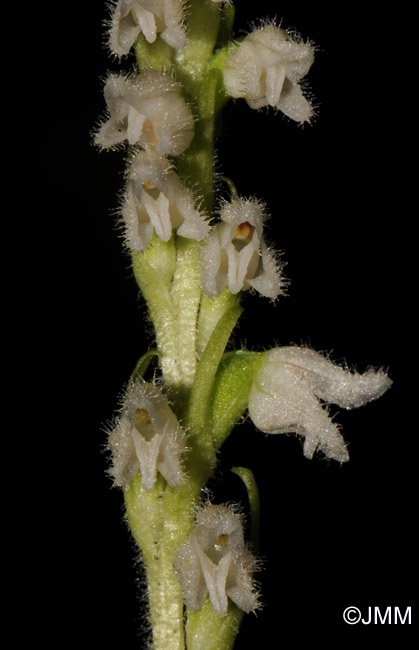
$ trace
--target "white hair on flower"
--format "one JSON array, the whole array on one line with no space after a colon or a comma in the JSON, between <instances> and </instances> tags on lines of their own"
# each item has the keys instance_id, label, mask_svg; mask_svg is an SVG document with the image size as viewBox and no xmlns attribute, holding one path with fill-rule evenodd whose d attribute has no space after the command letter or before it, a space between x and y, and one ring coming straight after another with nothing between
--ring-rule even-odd
<instances>
[{"instance_id":1,"label":"white hair on flower","mask_svg":"<svg viewBox=\"0 0 419 650\"><path fill-rule=\"evenodd\" d=\"M109 116L96 133L95 142L103 149L112 148L126 140L131 145L140 144L143 148L156 151L160 155L178 155L187 149L194 135L194 118L181 93L181 86L168 76L154 71L148 71L136 76L110 75L105 84L104 93L109 112Z\"/></svg>"},{"instance_id":2,"label":"white hair on flower","mask_svg":"<svg viewBox=\"0 0 419 650\"><path fill-rule=\"evenodd\" d=\"M164 477L169 485L175 488L179 487L185 480L181 462L181 455L185 450L185 434L169 405L167 399L157 386L141 381L131 384L124 398L121 416L109 437L109 446L112 452L112 466L110 472L114 479L116 485L127 485L139 472L145 490L150 491L155 483L158 471Z\"/></svg>"},{"instance_id":3,"label":"white hair on flower","mask_svg":"<svg viewBox=\"0 0 419 650\"><path fill-rule=\"evenodd\" d=\"M205 219L195 207L195 201L191 190L183 184L167 159L152 152L140 151L134 157L129 167L127 188L121 212L125 226L125 239L129 248L137 251L141 251L147 248L154 231L162 241L167 241L171 238L173 229L177 229L177 234L188 239L202 240L208 233L210 227Z\"/></svg>"},{"instance_id":4,"label":"white hair on flower","mask_svg":"<svg viewBox=\"0 0 419 650\"><path fill-rule=\"evenodd\" d=\"M150 44L155 41L158 33L167 44L176 49L182 48L186 43L186 30L183 23L184 17L184 0L118 0L113 10L109 32L109 46L112 52L120 57L128 53L141 33Z\"/></svg>"},{"instance_id":5,"label":"white hair on flower","mask_svg":"<svg viewBox=\"0 0 419 650\"><path fill-rule=\"evenodd\" d=\"M349 409L358 407L380 397L392 384L391 379L381 370L369 370L363 374L354 373L338 366L320 354L306 347L292 347L275 348L267 352L263 364L254 381L249 396L249 414L256 427L265 433L296 433L305 437L304 454L310 460L317 448L328 457L343 463L349 459L347 448L338 428L321 404L319 400Z\"/></svg>"},{"instance_id":6,"label":"white hair on flower","mask_svg":"<svg viewBox=\"0 0 419 650\"><path fill-rule=\"evenodd\" d=\"M265 297L276 298L281 292L284 284L274 255L266 245L263 235L263 224L267 217L262 203L255 199L246 199L238 198L224 205L220 213L221 221L214 226L203 248L201 257L203 272L203 282L204 292L208 295L218 295L226 285L233 295L242 290L255 289Z\"/></svg>"},{"instance_id":7,"label":"white hair on flower","mask_svg":"<svg viewBox=\"0 0 419 650\"><path fill-rule=\"evenodd\" d=\"M242 610L248 613L257 609L259 605L252 578L257 562L245 544L241 516L231 507L224 505L213 505L209 504L198 512L194 528L187 541L181 546L174 559L174 569L183 591L186 606L191 610L200 610L208 596L217 616L224 617L228 610L228 597Z\"/></svg>"},{"instance_id":8,"label":"white hair on flower","mask_svg":"<svg viewBox=\"0 0 419 650\"><path fill-rule=\"evenodd\" d=\"M303 93L299 83L308 72L314 60L314 48L310 42L305 43L273 24L267 24L251 32L238 46L227 59L223 70L224 82L228 94L236 98L244 98L252 108L260 108L268 105L276 108L292 119L300 123L309 121L313 114L312 106Z\"/></svg>"}]
</instances>

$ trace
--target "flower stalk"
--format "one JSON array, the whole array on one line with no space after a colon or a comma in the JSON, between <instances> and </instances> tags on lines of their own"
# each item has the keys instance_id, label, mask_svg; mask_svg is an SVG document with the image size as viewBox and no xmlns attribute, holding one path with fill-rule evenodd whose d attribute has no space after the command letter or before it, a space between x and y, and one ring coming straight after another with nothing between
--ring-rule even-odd
<instances>
[{"instance_id":1,"label":"flower stalk","mask_svg":"<svg viewBox=\"0 0 419 650\"><path fill-rule=\"evenodd\" d=\"M109 438L112 461L109 472L116 485L123 487L127 522L138 545L145 568L151 638L154 650L231 650L244 614L256 611L261 602L253 576L258 567L256 556L259 544L259 493L252 471L239 466L232 469L247 488L250 516L250 541L246 542L244 519L237 507L201 502L202 491L217 468L218 452L246 411L259 429L268 433L294 432L305 437L304 454L311 458L317 450L343 463L348 453L336 425L332 425L318 399L352 408L377 398L392 384L383 371L351 374L310 350L290 347L263 351L229 348L232 333L245 309L244 295L248 290L275 301L286 285L278 257L263 233L268 210L262 200L240 197L231 180L232 200L220 201L215 188L215 120L229 98L244 98L252 109L269 105L300 124L313 118L312 106L300 84L314 60L314 47L271 23L259 28L240 41L231 40L235 7L220 0L190 0L186 12L184 0L119 0L114 3L109 32L110 50L120 58L134 49L139 73L108 76L104 91L109 113L94 137L100 150L129 145L125 192L120 211L125 243L131 257L134 276L147 306L155 337L153 348L143 354L134 368ZM151 381L145 380L152 359L159 365Z\"/></svg>"}]
</instances>

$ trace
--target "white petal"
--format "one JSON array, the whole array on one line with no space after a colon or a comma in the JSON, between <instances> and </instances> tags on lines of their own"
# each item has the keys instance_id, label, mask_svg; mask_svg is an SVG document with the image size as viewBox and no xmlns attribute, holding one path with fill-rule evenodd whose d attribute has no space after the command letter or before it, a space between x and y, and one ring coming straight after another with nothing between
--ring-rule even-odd
<instances>
[{"instance_id":1,"label":"white petal","mask_svg":"<svg viewBox=\"0 0 419 650\"><path fill-rule=\"evenodd\" d=\"M147 212L150 218L150 220L158 236L163 241L169 241L172 234L172 229L169 212L169 201L161 192L157 200L149 195L145 190L142 195L142 201Z\"/></svg>"},{"instance_id":2,"label":"white petal","mask_svg":"<svg viewBox=\"0 0 419 650\"><path fill-rule=\"evenodd\" d=\"M140 141L144 125L145 120L145 116L138 112L132 107L129 108L128 117L127 139L130 144L135 144Z\"/></svg>"},{"instance_id":3,"label":"white petal","mask_svg":"<svg viewBox=\"0 0 419 650\"><path fill-rule=\"evenodd\" d=\"M285 363L290 365L297 374L307 382L316 396L328 403L333 403L348 409L358 407L380 397L392 384L391 379L381 370L376 371L370 370L363 374L354 373L340 367L317 352L306 347L291 347L278 348L269 352L267 358L272 362Z\"/></svg>"},{"instance_id":4,"label":"white petal","mask_svg":"<svg viewBox=\"0 0 419 650\"><path fill-rule=\"evenodd\" d=\"M156 38L156 23L154 15L150 12L145 10L137 3L136 15L143 34L146 39L149 43L153 43Z\"/></svg>"},{"instance_id":5,"label":"white petal","mask_svg":"<svg viewBox=\"0 0 419 650\"><path fill-rule=\"evenodd\" d=\"M286 65L271 65L266 70L266 93L265 93L268 104L273 107L277 105L278 103L283 86L286 74Z\"/></svg>"},{"instance_id":6,"label":"white petal","mask_svg":"<svg viewBox=\"0 0 419 650\"><path fill-rule=\"evenodd\" d=\"M304 95L299 85L293 84L286 80L283 87L283 91L276 106L286 115L301 124L310 120L313 116L313 110L311 105L307 98Z\"/></svg>"},{"instance_id":7,"label":"white petal","mask_svg":"<svg viewBox=\"0 0 419 650\"><path fill-rule=\"evenodd\" d=\"M263 239L261 243L262 266L262 270L256 277L247 280L248 284L264 296L270 298L275 299L283 290L283 282L280 270L273 254L268 248Z\"/></svg>"},{"instance_id":8,"label":"white petal","mask_svg":"<svg viewBox=\"0 0 419 650\"><path fill-rule=\"evenodd\" d=\"M130 250L135 250L139 252L146 249L152 237L154 231L154 227L150 220L149 216L144 207L138 201L134 189L134 184L129 182L127 188L124 203L122 207L121 213L125 226L125 240L127 245Z\"/></svg>"},{"instance_id":9,"label":"white petal","mask_svg":"<svg viewBox=\"0 0 419 650\"><path fill-rule=\"evenodd\" d=\"M139 461L141 478L144 488L147 492L151 490L156 480L157 472L157 459L159 454L162 441L162 434L155 434L153 438L149 441L145 440L138 431L134 428L132 432L133 439L137 457Z\"/></svg>"},{"instance_id":10,"label":"white petal","mask_svg":"<svg viewBox=\"0 0 419 650\"><path fill-rule=\"evenodd\" d=\"M131 435L131 424L128 418L123 416L118 421L115 427L109 436L109 446L112 452L112 467L109 473L113 476L116 485L124 485L130 482L139 471L139 465Z\"/></svg>"}]
</instances>

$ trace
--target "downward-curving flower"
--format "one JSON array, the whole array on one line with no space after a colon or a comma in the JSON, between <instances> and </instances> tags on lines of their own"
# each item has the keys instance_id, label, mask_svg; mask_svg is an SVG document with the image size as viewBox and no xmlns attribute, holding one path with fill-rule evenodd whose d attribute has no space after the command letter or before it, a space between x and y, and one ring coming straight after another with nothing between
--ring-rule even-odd
<instances>
[{"instance_id":1,"label":"downward-curving flower","mask_svg":"<svg viewBox=\"0 0 419 650\"><path fill-rule=\"evenodd\" d=\"M111 51L121 57L128 53L141 32L149 43L154 43L159 32L162 39L172 47L178 49L182 48L186 43L186 31L183 23L184 15L184 4L182 0L118 0L113 12L109 32L109 44Z\"/></svg>"},{"instance_id":2,"label":"downward-curving flower","mask_svg":"<svg viewBox=\"0 0 419 650\"><path fill-rule=\"evenodd\" d=\"M227 613L228 597L241 609L247 613L255 610L259 605L252 578L256 565L255 557L249 552L244 541L241 517L230 507L222 505L207 505L198 513L193 531L186 542L182 545L174 559L175 572L182 588L186 605L191 610L201 610L207 595L215 611L221 618Z\"/></svg>"},{"instance_id":3,"label":"downward-curving flower","mask_svg":"<svg viewBox=\"0 0 419 650\"><path fill-rule=\"evenodd\" d=\"M178 488L185 480L180 457L185 450L185 434L162 392L154 384L138 381L130 386L124 398L121 416L109 437L109 446L112 452L112 466L110 472L117 485L126 485L140 472L143 486L146 491L150 491L155 483L158 471L171 487Z\"/></svg>"},{"instance_id":4,"label":"downward-curving flower","mask_svg":"<svg viewBox=\"0 0 419 650\"><path fill-rule=\"evenodd\" d=\"M363 374L357 374L336 365L320 354L306 347L282 347L268 351L262 366L255 379L249 395L249 414L257 428L267 433L296 433L305 437L304 454L310 460L317 448L328 457L344 463L349 459L347 448L338 428L321 404L319 400L349 409L358 407L380 397L392 384L391 379L381 370L369 370Z\"/></svg>"},{"instance_id":5,"label":"downward-curving flower","mask_svg":"<svg viewBox=\"0 0 419 650\"><path fill-rule=\"evenodd\" d=\"M130 145L140 144L143 148L156 151L160 155L178 155L188 148L194 134L194 118L181 93L181 86L170 77L158 72L148 71L136 76L110 75L105 84L104 93L109 112L109 117L96 132L95 141L102 149L111 148L127 140Z\"/></svg>"},{"instance_id":6,"label":"downward-curving flower","mask_svg":"<svg viewBox=\"0 0 419 650\"><path fill-rule=\"evenodd\" d=\"M226 61L223 74L225 87L229 95L235 98L244 98L252 108L260 108L268 105L277 108L290 118L300 123L309 121L313 114L312 106L304 94L299 83L309 70L314 60L313 45L295 39L283 29L272 24L268 24L251 32L232 53Z\"/></svg>"},{"instance_id":7,"label":"downward-curving flower","mask_svg":"<svg viewBox=\"0 0 419 650\"><path fill-rule=\"evenodd\" d=\"M204 290L207 295L218 295L226 285L233 295L242 290L255 289L265 297L276 298L283 289L283 282L278 264L272 252L268 249L263 236L263 224L267 217L262 204L254 199L235 199L230 203L226 203L220 213L221 221L213 229L202 251L203 283Z\"/></svg>"},{"instance_id":8,"label":"downward-curving flower","mask_svg":"<svg viewBox=\"0 0 419 650\"><path fill-rule=\"evenodd\" d=\"M208 234L209 226L207 222L195 207L195 201L191 190L184 186L169 161L153 152L140 151L134 157L129 168L127 188L124 203L122 207L122 215L125 225L125 237L128 247L137 251L142 251L147 247L154 231L162 241L167 241L171 238L173 229L177 229L178 235L190 239L201 240Z\"/></svg>"}]
</instances>

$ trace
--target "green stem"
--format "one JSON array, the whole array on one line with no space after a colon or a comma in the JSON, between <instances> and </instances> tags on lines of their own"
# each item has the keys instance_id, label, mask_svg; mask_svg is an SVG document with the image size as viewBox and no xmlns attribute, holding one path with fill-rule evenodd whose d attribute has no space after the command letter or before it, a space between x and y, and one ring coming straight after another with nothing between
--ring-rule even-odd
<instances>
[{"instance_id":1,"label":"green stem","mask_svg":"<svg viewBox=\"0 0 419 650\"><path fill-rule=\"evenodd\" d=\"M134 537L141 550L143 562L146 568L147 578L150 622L152 629L154 650L183 650L185 646L184 639L183 610L183 599L179 584L173 571L171 546L168 542L179 526L176 518L167 518L167 511L164 507L165 489L165 481L159 476L152 490L146 493L142 485L140 476L136 476L125 490L125 499L127 518Z\"/></svg>"}]
</instances>

